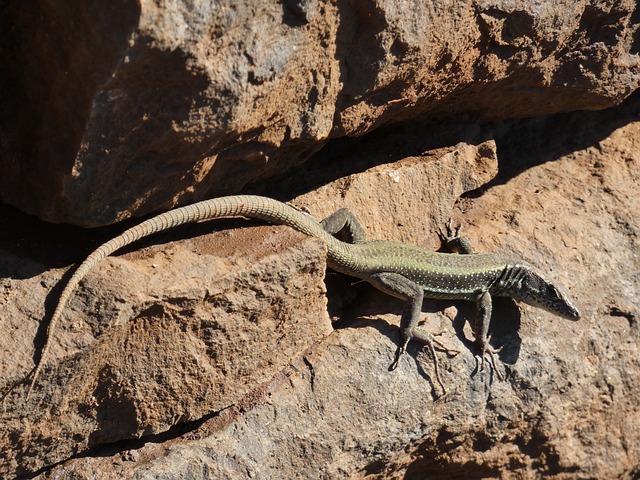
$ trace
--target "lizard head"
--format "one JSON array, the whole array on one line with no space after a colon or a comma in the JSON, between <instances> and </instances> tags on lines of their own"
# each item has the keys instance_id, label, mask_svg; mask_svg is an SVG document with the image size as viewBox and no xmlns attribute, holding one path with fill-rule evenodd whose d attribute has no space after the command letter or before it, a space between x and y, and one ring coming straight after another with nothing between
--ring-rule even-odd
<instances>
[{"instance_id":1,"label":"lizard head","mask_svg":"<svg viewBox=\"0 0 640 480\"><path fill-rule=\"evenodd\" d=\"M565 289L558 285L554 285L543 278L542 276L532 269L528 269L522 279L518 291L514 293L513 297L526 303L546 310L566 319L577 321L581 315L578 309L572 301Z\"/></svg>"}]
</instances>

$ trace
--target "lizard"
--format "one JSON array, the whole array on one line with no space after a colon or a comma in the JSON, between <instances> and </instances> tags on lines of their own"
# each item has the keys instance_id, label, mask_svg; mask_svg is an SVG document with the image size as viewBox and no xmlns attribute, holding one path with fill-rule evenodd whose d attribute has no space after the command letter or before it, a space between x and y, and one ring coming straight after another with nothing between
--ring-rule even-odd
<instances>
[{"instance_id":1,"label":"lizard","mask_svg":"<svg viewBox=\"0 0 640 480\"><path fill-rule=\"evenodd\" d=\"M489 344L489 325L492 308L492 296L509 297L546 310L566 319L578 320L581 314L564 289L544 279L543 274L526 262L507 255L491 253L473 253L469 242L459 236L459 228L452 228L450 221L445 232L441 229L439 234L451 250L460 254L436 252L411 245L392 241L366 239L364 230L350 210L343 208L321 221L289 205L267 197L248 195L235 195L206 200L170 210L143 221L101 245L79 265L61 293L47 329L45 342L39 359L36 363L26 397L27 402L46 361L56 326L72 294L86 273L102 260L121 248L147 236L184 224L221 218L246 217L288 226L302 233L319 239L327 245L327 265L330 269L368 282L380 291L405 301L408 307L401 316L400 325L403 340L390 369L395 369L412 338L421 342L429 348L434 362L435 377L444 391L444 385L440 378L434 344L438 343L430 333L421 328L417 328L424 298L471 301L476 303L478 316L474 330L482 361L488 353L493 363L493 351ZM339 233L346 234L347 242L336 238Z\"/></svg>"}]
</instances>

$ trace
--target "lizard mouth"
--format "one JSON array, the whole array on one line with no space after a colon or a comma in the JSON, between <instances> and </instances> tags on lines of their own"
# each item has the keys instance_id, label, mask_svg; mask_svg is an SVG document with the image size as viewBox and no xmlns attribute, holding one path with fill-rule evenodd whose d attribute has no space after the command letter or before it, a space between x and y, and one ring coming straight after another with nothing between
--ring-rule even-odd
<instances>
[{"instance_id":1,"label":"lizard mouth","mask_svg":"<svg viewBox=\"0 0 640 480\"><path fill-rule=\"evenodd\" d=\"M561 315L564 318L569 320L576 321L580 319L581 318L581 314L579 310L574 306L573 307L569 309Z\"/></svg>"}]
</instances>

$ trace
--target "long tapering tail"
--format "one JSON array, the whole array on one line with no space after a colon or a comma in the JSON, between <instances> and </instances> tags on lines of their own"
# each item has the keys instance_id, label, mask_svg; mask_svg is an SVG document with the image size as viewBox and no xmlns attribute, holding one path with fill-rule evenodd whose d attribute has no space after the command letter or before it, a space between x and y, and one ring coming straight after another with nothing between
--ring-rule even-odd
<instances>
[{"instance_id":1,"label":"long tapering tail","mask_svg":"<svg viewBox=\"0 0 640 480\"><path fill-rule=\"evenodd\" d=\"M265 197L245 195L238 195L207 200L168 211L144 221L101 245L82 262L70 279L62 292L47 329L45 343L39 361L35 367L30 385L27 392L26 400L28 401L45 362L50 349L53 333L69 299L88 271L105 258L121 248L150 235L184 224L219 218L244 216L263 220L274 223L287 225L305 234L322 239L327 245L330 252L341 252L345 245L327 233L315 219L284 203Z\"/></svg>"}]
</instances>

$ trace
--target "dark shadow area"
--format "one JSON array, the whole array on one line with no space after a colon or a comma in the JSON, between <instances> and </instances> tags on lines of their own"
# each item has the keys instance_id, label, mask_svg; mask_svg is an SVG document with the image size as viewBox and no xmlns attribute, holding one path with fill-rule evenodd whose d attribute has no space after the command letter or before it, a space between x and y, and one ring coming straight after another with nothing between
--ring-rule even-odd
<instances>
[{"instance_id":1,"label":"dark shadow area","mask_svg":"<svg viewBox=\"0 0 640 480\"><path fill-rule=\"evenodd\" d=\"M476 432L474 438L466 439L447 431L445 426L439 432L435 439L427 438L414 451L415 458L407 468L403 479L410 479L459 480L466 480L492 478L500 478L500 468L487 462L475 462L463 464L455 463L446 455L466 443L471 442L475 445L487 443L495 443L483 432Z\"/></svg>"},{"instance_id":2,"label":"dark shadow area","mask_svg":"<svg viewBox=\"0 0 640 480\"><path fill-rule=\"evenodd\" d=\"M399 349L403 343L400 328L385 321L365 318L385 314L393 314L398 316L398 323L406 306L405 302L378 291L366 282L357 280L342 274L329 273L326 280L329 303L328 307L330 318L335 319L334 328L372 328L391 339ZM492 314L489 329L492 348L501 349L495 358L501 362L497 366L504 374L504 368L517 362L521 348L522 340L519 334L521 322L521 315L516 302L508 298L494 298ZM471 302L424 299L422 313L437 313L452 305L459 311L451 325L464 348L479 358L480 352L473 338L469 338L465 335L464 328L467 321L473 328L477 313L476 305ZM424 361L433 362L420 340L413 340L408 345L407 354L416 360L420 375L431 383L434 396L441 395L436 380L422 368L423 361L418 361L418 356L422 351L426 357ZM496 373L491 371L491 364L485 364L485 368L491 376L492 381L496 379ZM443 350L436 345L436 354L455 356ZM430 331L428 325L421 324L419 328ZM438 332L429 331L434 334Z\"/></svg>"},{"instance_id":3,"label":"dark shadow area","mask_svg":"<svg viewBox=\"0 0 640 480\"><path fill-rule=\"evenodd\" d=\"M23 200L35 198L43 191L61 189L61 185L50 185L60 181L57 169L73 166L91 111L95 92L110 79L116 65L122 61L122 52L126 50L140 17L140 6L138 2L116 1L108 5L97 2L58 2L9 0L0 3L0 106L0 147L3 157L0 161L0 190ZM98 57L92 52L101 52Z\"/></svg>"},{"instance_id":4,"label":"dark shadow area","mask_svg":"<svg viewBox=\"0 0 640 480\"><path fill-rule=\"evenodd\" d=\"M490 127L451 119L432 119L421 122L395 124L382 127L367 135L356 138L345 137L333 140L304 164L268 180L249 185L243 192L264 195L285 201L347 175L361 172L378 165L389 163L436 148L453 145L459 142L479 143L491 137ZM640 91L618 107L598 112L579 112L505 122L494 125L494 135L498 148L500 172L493 181L481 188L465 195L470 197L479 196L490 187L507 182L511 178L536 165L557 159L561 156L594 145L625 124L640 119ZM117 225L93 229L47 223L7 205L0 205L0 277L29 278L52 268L58 268L80 262L99 245L152 215L128 220ZM214 225L207 222L182 226L141 241L123 251L179 238L207 233L235 223L226 221L217 221Z\"/></svg>"},{"instance_id":5,"label":"dark shadow area","mask_svg":"<svg viewBox=\"0 0 640 480\"><path fill-rule=\"evenodd\" d=\"M493 297L493 306L489 329L490 345L495 349L501 349L496 356L504 365L512 365L517 362L521 349L522 339L519 334L521 323L521 314L516 302L509 298ZM473 328L477 315L476 306L471 302L457 302L458 313L452 324L457 336L467 349L479 357L481 353L473 340L466 337L464 333L465 322L469 322Z\"/></svg>"},{"instance_id":6,"label":"dark shadow area","mask_svg":"<svg viewBox=\"0 0 640 480\"><path fill-rule=\"evenodd\" d=\"M356 0L351 2L341 2L338 11L340 17L335 41L336 47L335 57L339 61L340 69L340 81L343 86L336 103L336 112L340 112L359 102L364 95L372 103L385 103L393 99L387 93L385 98L376 98L375 85L380 69L386 60L386 52L377 39L387 26L384 9L375 3L364 0Z\"/></svg>"},{"instance_id":7,"label":"dark shadow area","mask_svg":"<svg viewBox=\"0 0 640 480\"><path fill-rule=\"evenodd\" d=\"M171 427L166 431L161 433L145 435L140 438L126 439L91 447L80 453L57 463L51 464L35 472L18 476L16 480L26 480L35 478L47 472L60 465L62 465L72 459L98 457L110 457L131 450L135 450L143 447L149 443L163 443L180 437L196 430L201 427L210 420L218 416L221 412L215 412L206 415L196 420L177 424Z\"/></svg>"},{"instance_id":8,"label":"dark shadow area","mask_svg":"<svg viewBox=\"0 0 640 480\"><path fill-rule=\"evenodd\" d=\"M392 163L411 156L418 156L430 150L451 146L464 142L477 145L489 139L492 131L487 127L467 120L460 120L449 118L432 118L427 120L408 123L399 123L383 126L368 134L360 137L343 137L331 140L322 149L303 164L288 170L267 180L250 184L244 189L245 193L264 195L282 200L286 200L315 189L345 176L360 173L376 166Z\"/></svg>"},{"instance_id":9,"label":"dark shadow area","mask_svg":"<svg viewBox=\"0 0 640 480\"><path fill-rule=\"evenodd\" d=\"M33 341L35 350L33 355L34 367L26 378L30 382L34 370L41 360L43 349L47 339L47 332L54 310L58 303L61 294L64 288L75 271L75 267L65 272L61 279L49 292L45 300L45 313L43 319L39 324Z\"/></svg>"},{"instance_id":10,"label":"dark shadow area","mask_svg":"<svg viewBox=\"0 0 640 480\"><path fill-rule=\"evenodd\" d=\"M80 263L92 252L101 245L128 229L153 216L153 214L140 218L132 218L118 224L94 229L88 229L66 224L53 224L40 220L36 217L20 212L17 208L6 205L0 205L0 278L12 278L21 279L34 277L52 268L61 268ZM255 224L260 222L237 219L217 219L217 220L182 225L141 239L117 251L115 256L148 246L160 244L184 238L192 238L219 230Z\"/></svg>"},{"instance_id":11,"label":"dark shadow area","mask_svg":"<svg viewBox=\"0 0 640 480\"><path fill-rule=\"evenodd\" d=\"M114 226L101 229L84 229L80 227L62 224L52 224L41 220L34 216L28 215L9 205L0 205L0 278L30 278L52 268L60 268L71 264L83 259L96 247L121 231L122 226ZM10 257L14 255L23 261L10 261Z\"/></svg>"},{"instance_id":12,"label":"dark shadow area","mask_svg":"<svg viewBox=\"0 0 640 480\"><path fill-rule=\"evenodd\" d=\"M41 322L39 322L35 337L33 339L34 350L33 357L33 368L23 377L14 383L7 385L0 394L0 401L4 400L14 389L21 385L30 383L34 372L42 357L43 349L47 339L47 331L49 327L53 313L60 297L62 291L75 270L75 267L65 272L60 281L54 285L47 295L44 301L45 313ZM0 266L3 262L0 258ZM0 248L0 255L3 253Z\"/></svg>"},{"instance_id":13,"label":"dark shadow area","mask_svg":"<svg viewBox=\"0 0 640 480\"><path fill-rule=\"evenodd\" d=\"M398 124L383 127L370 134L357 138L342 138L331 141L307 162L269 180L249 185L242 193L263 195L285 201L344 176L364 171L375 166L397 161L408 156L419 155L431 149L454 145L460 142L480 143L489 137L490 131L472 123L450 119L440 121L432 119L424 123ZM133 218L111 226L89 229L63 224L48 223L8 205L0 205L0 278L30 278L52 268L59 268L79 263L100 245L158 212L138 218ZM120 253L144 246L207 233L245 223L218 219L215 223L206 222L181 226L141 240L130 247L125 247Z\"/></svg>"},{"instance_id":14,"label":"dark shadow area","mask_svg":"<svg viewBox=\"0 0 640 480\"><path fill-rule=\"evenodd\" d=\"M306 5L298 0L282 0L281 4L282 8L282 22L289 27L296 28L303 26L309 23L309 19L307 17Z\"/></svg>"},{"instance_id":15,"label":"dark shadow area","mask_svg":"<svg viewBox=\"0 0 640 480\"><path fill-rule=\"evenodd\" d=\"M480 453L488 451L496 445L496 439L485 431L477 430L471 436L463 437L448 431L447 427L443 427L434 438L426 438L414 452L414 459L407 468L404 476L405 480L432 479L453 479L457 480L495 478L500 478L504 470L486 462L461 462L454 456L447 455L465 444L476 452ZM512 440L518 447L532 459L544 458L546 471L550 476L563 474L571 479L580 469L578 465L563 464L552 439L544 435L538 428L534 427L532 431L517 437ZM531 424L535 425L539 422L544 423L541 418L537 422L532 420Z\"/></svg>"},{"instance_id":16,"label":"dark shadow area","mask_svg":"<svg viewBox=\"0 0 640 480\"><path fill-rule=\"evenodd\" d=\"M399 350L403 343L400 327L380 319L366 318L384 314L393 314L398 316L398 323L407 303L378 291L368 283L340 274L327 275L327 296L330 300L329 307L329 315L334 321L334 329L351 328L372 328L393 341ZM416 359L424 347L424 344L417 340L409 343L406 354L415 359L419 373L431 386L431 393L435 398L442 394L435 378L425 371L421 362ZM424 302L423 311L433 313L441 310L441 308L436 308L432 302ZM389 364L390 371L393 358ZM340 299L337 306L336 299Z\"/></svg>"}]
</instances>

